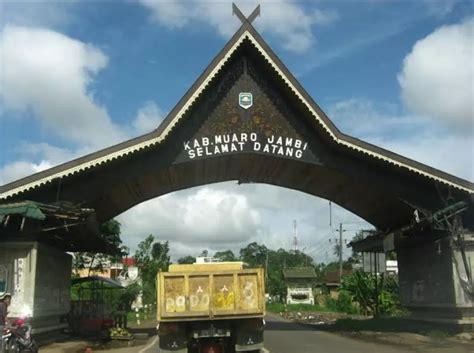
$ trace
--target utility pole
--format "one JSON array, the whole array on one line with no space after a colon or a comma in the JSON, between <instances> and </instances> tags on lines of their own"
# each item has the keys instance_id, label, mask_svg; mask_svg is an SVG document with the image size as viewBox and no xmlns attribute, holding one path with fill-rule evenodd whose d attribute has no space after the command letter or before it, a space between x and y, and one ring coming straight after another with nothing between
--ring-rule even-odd
<instances>
[{"instance_id":1,"label":"utility pole","mask_svg":"<svg viewBox=\"0 0 474 353\"><path fill-rule=\"evenodd\" d=\"M343 232L342 227L342 223L340 223L339 232L339 270L339 276L340 284L342 281L342 254L343 250L342 245L342 234Z\"/></svg>"},{"instance_id":2,"label":"utility pole","mask_svg":"<svg viewBox=\"0 0 474 353\"><path fill-rule=\"evenodd\" d=\"M269 263L268 258L268 248L266 251L266 258L265 263L266 261L265 268L265 280L268 281L268 261Z\"/></svg>"},{"instance_id":3,"label":"utility pole","mask_svg":"<svg viewBox=\"0 0 474 353\"><path fill-rule=\"evenodd\" d=\"M295 219L293 222L294 229L293 230L293 240L294 250L296 254L297 248L297 243L298 245L297 238L297 222Z\"/></svg>"}]
</instances>

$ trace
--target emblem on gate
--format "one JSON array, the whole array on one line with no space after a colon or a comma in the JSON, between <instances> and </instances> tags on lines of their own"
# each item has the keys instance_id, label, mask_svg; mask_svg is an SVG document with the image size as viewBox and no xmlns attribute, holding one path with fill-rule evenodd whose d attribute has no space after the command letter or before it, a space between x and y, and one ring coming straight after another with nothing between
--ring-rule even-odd
<instances>
[{"instance_id":1,"label":"emblem on gate","mask_svg":"<svg viewBox=\"0 0 474 353\"><path fill-rule=\"evenodd\" d=\"M239 93L239 104L242 108L246 109L250 108L253 104L253 97L252 93L248 92L243 92Z\"/></svg>"}]
</instances>

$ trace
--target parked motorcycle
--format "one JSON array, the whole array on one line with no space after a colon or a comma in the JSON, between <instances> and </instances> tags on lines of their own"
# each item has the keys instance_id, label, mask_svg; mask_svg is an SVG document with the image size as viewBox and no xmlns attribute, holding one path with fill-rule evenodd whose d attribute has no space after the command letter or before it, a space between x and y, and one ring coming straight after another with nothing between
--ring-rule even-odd
<instances>
[{"instance_id":1,"label":"parked motorcycle","mask_svg":"<svg viewBox=\"0 0 474 353\"><path fill-rule=\"evenodd\" d=\"M25 352L38 353L38 347L36 343L31 334L31 327L27 325L24 319L17 319L12 323L14 324L4 327L2 334L2 340L5 353L18 353Z\"/></svg>"}]
</instances>

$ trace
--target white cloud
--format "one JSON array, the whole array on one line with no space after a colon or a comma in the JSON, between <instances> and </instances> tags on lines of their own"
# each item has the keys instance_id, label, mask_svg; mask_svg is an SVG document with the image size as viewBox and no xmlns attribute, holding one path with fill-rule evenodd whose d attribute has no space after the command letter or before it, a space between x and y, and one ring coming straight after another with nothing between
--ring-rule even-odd
<instances>
[{"instance_id":1,"label":"white cloud","mask_svg":"<svg viewBox=\"0 0 474 353\"><path fill-rule=\"evenodd\" d=\"M151 233L161 240L169 240L172 253L174 259L187 255L199 255L204 248L212 253L229 249L238 254L239 249L254 241L273 249L283 248L292 250L293 219L298 221L299 249L306 248L306 252L312 256L323 256L333 234L332 229L329 225L329 209L327 201L304 193L270 185L258 184L245 184L239 185L235 182L227 182L189 189L162 196L136 206L118 217L122 225L122 239L134 251L138 243ZM346 234L349 240L354 234L356 229L370 227L356 216L334 204L333 209L333 227L336 222L353 222L351 231Z\"/></svg>"},{"instance_id":2,"label":"white cloud","mask_svg":"<svg viewBox=\"0 0 474 353\"><path fill-rule=\"evenodd\" d=\"M7 163L0 167L0 185L8 183L66 162L92 152L92 149L88 147L74 150L70 150L66 148L62 148L45 143L31 143L23 141L18 143L18 145L11 153L18 156L17 160Z\"/></svg>"},{"instance_id":3,"label":"white cloud","mask_svg":"<svg viewBox=\"0 0 474 353\"><path fill-rule=\"evenodd\" d=\"M0 34L0 59L1 63L0 86L0 119L7 119L12 111L23 113L26 117L35 116L48 131L59 136L73 148L61 148L45 143L21 143L19 148L11 152L21 157L3 166L0 170L0 184L9 182L37 171L43 166L54 166L98 149L120 142L137 135L157 129L165 114L151 101L146 102L138 111L130 125L121 126L113 122L106 109L97 102L90 91L95 81L96 76L108 63L108 59L102 51L95 47L51 30L7 25Z\"/></svg>"},{"instance_id":4,"label":"white cloud","mask_svg":"<svg viewBox=\"0 0 474 353\"><path fill-rule=\"evenodd\" d=\"M474 89L473 85L474 79L474 19L469 19L460 24L443 26L415 44L410 54L404 59L402 71L397 75L402 91L402 100L408 108L416 113L438 119L448 125L459 128L468 133L474 133L473 125L474 119Z\"/></svg>"},{"instance_id":5,"label":"white cloud","mask_svg":"<svg viewBox=\"0 0 474 353\"><path fill-rule=\"evenodd\" d=\"M304 52L313 44L315 39L312 32L313 27L319 25L326 25L334 21L337 17L336 13L317 9L307 10L297 3L290 1L275 2L271 1L249 1L238 4L245 15L249 15L259 2L261 5L262 17L255 22L256 27L261 31L270 33L278 37L282 42L284 48L294 52ZM222 37L229 38L241 24L237 18L232 16L230 1L218 3L200 0L195 0L189 3L149 0L140 0L141 3L151 11L152 20L171 29L181 28L187 25L205 24L213 26Z\"/></svg>"},{"instance_id":6,"label":"white cloud","mask_svg":"<svg viewBox=\"0 0 474 353\"><path fill-rule=\"evenodd\" d=\"M262 226L259 212L250 205L246 195L236 192L229 192L207 186L206 187L165 195L138 205L117 218L122 224L124 237L132 244L136 244L148 234L154 234L161 239L168 239L196 249L204 248L215 249L232 244L244 242L260 232Z\"/></svg>"},{"instance_id":7,"label":"white cloud","mask_svg":"<svg viewBox=\"0 0 474 353\"><path fill-rule=\"evenodd\" d=\"M78 0L63 0L61 1L0 1L0 12L3 16L0 16L0 27L3 27L6 23L24 26L29 26L55 28L66 26L76 21L75 12L70 9Z\"/></svg>"},{"instance_id":8,"label":"white cloud","mask_svg":"<svg viewBox=\"0 0 474 353\"><path fill-rule=\"evenodd\" d=\"M132 123L132 127L135 131L135 135L138 135L151 132L157 128L163 120L165 116L164 112L152 101L147 101L138 111L134 121Z\"/></svg>"},{"instance_id":9,"label":"white cloud","mask_svg":"<svg viewBox=\"0 0 474 353\"><path fill-rule=\"evenodd\" d=\"M88 90L96 74L107 65L107 58L99 49L50 30L13 26L6 26L0 37L0 57L2 61L2 74L0 78L0 95L3 99L6 111L11 110L26 112L32 110L48 128L52 128L62 137L70 142L97 147L102 147L125 139L125 135L118 125L113 123L105 108L99 105Z\"/></svg>"},{"instance_id":10,"label":"white cloud","mask_svg":"<svg viewBox=\"0 0 474 353\"><path fill-rule=\"evenodd\" d=\"M430 166L444 171L467 180L474 181L474 140L470 136L448 134L442 135L427 133L404 140L400 139L386 140L383 142L382 147Z\"/></svg>"},{"instance_id":11,"label":"white cloud","mask_svg":"<svg viewBox=\"0 0 474 353\"><path fill-rule=\"evenodd\" d=\"M473 164L474 158L474 139L468 134L464 134L454 130L446 130L439 122L415 115L405 115L398 111L396 104L382 103L377 104L370 100L353 98L348 100L336 102L329 107L328 112L331 119L346 133L402 155L465 179L474 180ZM457 158L450 158L455 154Z\"/></svg>"},{"instance_id":12,"label":"white cloud","mask_svg":"<svg viewBox=\"0 0 474 353\"><path fill-rule=\"evenodd\" d=\"M405 115L400 111L397 104L384 102L376 103L371 100L364 98L352 98L346 100L338 101L332 104L328 108L328 115L336 124L340 130L355 137L368 140L375 138L400 136L409 136L415 134L421 129L425 129L430 122L429 119L414 115Z\"/></svg>"},{"instance_id":13,"label":"white cloud","mask_svg":"<svg viewBox=\"0 0 474 353\"><path fill-rule=\"evenodd\" d=\"M0 186L14 180L16 180L27 175L29 175L51 168L52 166L49 161L43 160L38 163L34 163L26 161L21 160L6 164L0 168Z\"/></svg>"},{"instance_id":14,"label":"white cloud","mask_svg":"<svg viewBox=\"0 0 474 353\"><path fill-rule=\"evenodd\" d=\"M98 147L92 144L77 147L72 149L55 146L44 142L38 143L32 143L24 141L19 143L10 153L18 157L15 161L7 163L0 167L0 185L14 181L32 174L55 166L96 151ZM139 109L130 126L125 130L123 126L123 135L128 138L150 132L157 128L163 119L165 115L154 102L148 101ZM86 130L83 134L87 134Z\"/></svg>"}]
</instances>

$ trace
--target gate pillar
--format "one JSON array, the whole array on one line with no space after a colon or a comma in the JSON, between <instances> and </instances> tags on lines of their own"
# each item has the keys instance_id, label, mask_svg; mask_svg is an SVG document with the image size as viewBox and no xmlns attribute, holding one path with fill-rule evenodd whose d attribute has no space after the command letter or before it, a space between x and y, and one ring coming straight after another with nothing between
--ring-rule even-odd
<instances>
[{"instance_id":1,"label":"gate pillar","mask_svg":"<svg viewBox=\"0 0 474 353\"><path fill-rule=\"evenodd\" d=\"M410 310L413 319L440 323L458 326L465 330L474 331L474 291L472 279L472 272L474 268L474 232L465 231L463 235L464 241L462 246L451 236L440 239L434 242L420 244L416 246L397 248L397 254L398 260L401 301L403 306Z\"/></svg>"}]
</instances>

